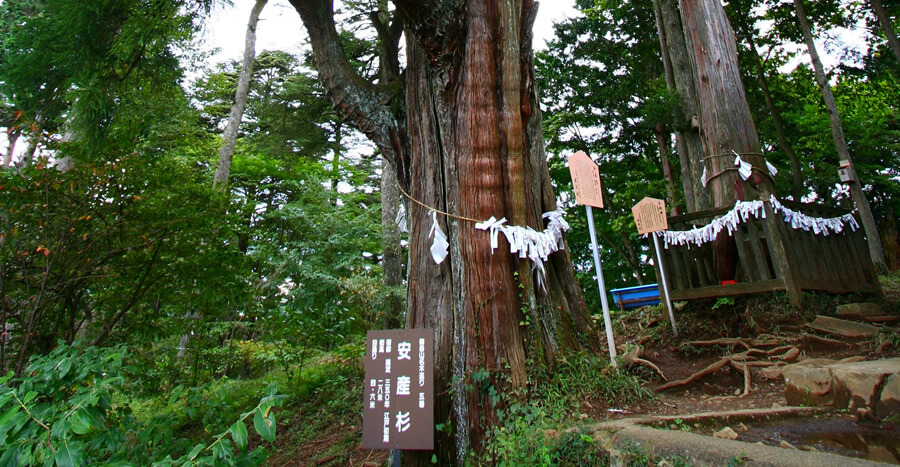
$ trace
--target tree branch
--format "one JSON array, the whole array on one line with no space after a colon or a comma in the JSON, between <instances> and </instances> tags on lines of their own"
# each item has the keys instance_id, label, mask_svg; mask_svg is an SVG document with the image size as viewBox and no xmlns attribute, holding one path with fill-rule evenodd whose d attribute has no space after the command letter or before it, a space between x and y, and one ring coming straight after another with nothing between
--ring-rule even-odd
<instances>
[{"instance_id":1,"label":"tree branch","mask_svg":"<svg viewBox=\"0 0 900 467\"><path fill-rule=\"evenodd\" d=\"M359 76L349 62L335 26L332 0L289 0L299 14L309 34L317 70L330 99L341 116L348 120L352 125L367 136L398 169L398 179L404 186L408 184L409 159L407 139L402 115L395 114L391 108L391 100L397 93L379 89Z\"/></svg>"}]
</instances>

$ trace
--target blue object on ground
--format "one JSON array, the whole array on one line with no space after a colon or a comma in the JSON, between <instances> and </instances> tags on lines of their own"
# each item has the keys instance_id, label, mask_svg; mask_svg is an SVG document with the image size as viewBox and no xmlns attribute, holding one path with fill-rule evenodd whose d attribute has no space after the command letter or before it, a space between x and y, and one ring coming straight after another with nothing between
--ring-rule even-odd
<instances>
[{"instance_id":1,"label":"blue object on ground","mask_svg":"<svg viewBox=\"0 0 900 467\"><path fill-rule=\"evenodd\" d=\"M654 283L632 287L616 289L611 290L614 303L621 309L634 308L651 305L656 305L660 303L660 297L658 285Z\"/></svg>"}]
</instances>

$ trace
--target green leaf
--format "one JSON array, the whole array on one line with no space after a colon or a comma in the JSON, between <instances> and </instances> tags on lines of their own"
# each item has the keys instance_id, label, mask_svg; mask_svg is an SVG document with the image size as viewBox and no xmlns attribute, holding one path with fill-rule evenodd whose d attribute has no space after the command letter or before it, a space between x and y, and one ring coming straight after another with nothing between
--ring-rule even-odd
<instances>
[{"instance_id":1,"label":"green leaf","mask_svg":"<svg viewBox=\"0 0 900 467\"><path fill-rule=\"evenodd\" d=\"M38 394L38 392L34 391L29 391L25 396L22 401L23 404L27 404L36 398Z\"/></svg>"},{"instance_id":2,"label":"green leaf","mask_svg":"<svg viewBox=\"0 0 900 467\"><path fill-rule=\"evenodd\" d=\"M192 460L198 455L202 452L206 445L202 444L198 444L193 448L187 456L187 459Z\"/></svg>"},{"instance_id":3,"label":"green leaf","mask_svg":"<svg viewBox=\"0 0 900 467\"><path fill-rule=\"evenodd\" d=\"M254 418L254 427L257 432L264 439L270 442L273 442L275 438L276 423L275 422L274 414L269 410L267 414L261 408L256 411Z\"/></svg>"},{"instance_id":4,"label":"green leaf","mask_svg":"<svg viewBox=\"0 0 900 467\"><path fill-rule=\"evenodd\" d=\"M72 360L68 358L65 358L58 363L57 368L59 378L64 378L71 368L72 364Z\"/></svg>"},{"instance_id":5,"label":"green leaf","mask_svg":"<svg viewBox=\"0 0 900 467\"><path fill-rule=\"evenodd\" d=\"M59 439L63 440L67 438L71 425L66 419L61 419L53 423L51 436L55 439Z\"/></svg>"},{"instance_id":6,"label":"green leaf","mask_svg":"<svg viewBox=\"0 0 900 467\"><path fill-rule=\"evenodd\" d=\"M230 434L236 445L240 450L244 450L247 446L248 432L246 427L242 420L237 420L229 429Z\"/></svg>"},{"instance_id":7,"label":"green leaf","mask_svg":"<svg viewBox=\"0 0 900 467\"><path fill-rule=\"evenodd\" d=\"M81 443L73 442L68 442L63 440L61 445L57 447L56 455L54 459L56 466L61 467L74 467L82 465L82 447Z\"/></svg>"},{"instance_id":8,"label":"green leaf","mask_svg":"<svg viewBox=\"0 0 900 467\"><path fill-rule=\"evenodd\" d=\"M71 430L77 434L82 435L88 432L93 426L91 418L84 415L82 410L77 411L68 419L71 424Z\"/></svg>"}]
</instances>

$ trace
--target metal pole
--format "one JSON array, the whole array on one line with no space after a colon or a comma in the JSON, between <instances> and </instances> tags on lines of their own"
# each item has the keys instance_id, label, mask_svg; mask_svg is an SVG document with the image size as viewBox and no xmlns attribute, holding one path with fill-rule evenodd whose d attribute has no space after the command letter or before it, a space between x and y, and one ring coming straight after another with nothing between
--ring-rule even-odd
<instances>
[{"instance_id":1,"label":"metal pole","mask_svg":"<svg viewBox=\"0 0 900 467\"><path fill-rule=\"evenodd\" d=\"M670 319L674 335L677 336L678 333L674 316L674 312L670 298L668 285L665 273L664 265L662 260L662 256L657 236L654 231L649 233L653 238L657 259L659 266L660 274L663 287L665 303Z\"/></svg>"},{"instance_id":2,"label":"metal pole","mask_svg":"<svg viewBox=\"0 0 900 467\"><path fill-rule=\"evenodd\" d=\"M611 322L604 279L603 277L602 268L599 256L592 210L592 206L586 206L589 230L592 248L593 257L596 271L596 275L599 287L605 327L608 343L611 365L616 368L616 351Z\"/></svg>"}]
</instances>

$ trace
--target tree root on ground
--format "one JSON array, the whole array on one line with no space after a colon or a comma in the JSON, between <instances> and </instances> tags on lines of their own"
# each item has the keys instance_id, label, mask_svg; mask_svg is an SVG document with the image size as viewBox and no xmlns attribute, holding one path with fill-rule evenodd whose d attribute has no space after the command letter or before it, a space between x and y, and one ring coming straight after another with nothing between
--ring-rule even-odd
<instances>
[{"instance_id":1,"label":"tree root on ground","mask_svg":"<svg viewBox=\"0 0 900 467\"><path fill-rule=\"evenodd\" d=\"M794 362L800 355L800 351L796 346L786 345L766 350L749 347L744 352L728 355L714 362L703 369L683 379L670 382L656 389L660 392L675 388L687 386L726 367L730 367L743 375L744 387L740 395L735 397L745 398L749 395L752 385L752 368L759 368L784 365L788 362ZM741 345L746 345L747 341L739 339L730 339ZM710 345L735 345L730 343L726 344L719 343ZM733 396L725 396L713 399L728 398ZM718 341L725 341L725 338Z\"/></svg>"},{"instance_id":2,"label":"tree root on ground","mask_svg":"<svg viewBox=\"0 0 900 467\"><path fill-rule=\"evenodd\" d=\"M624 365L639 365L650 369L660 376L661 380L668 382L668 378L663 373L658 366L648 360L642 358L643 352L643 347L639 345L635 346L630 345L626 345L623 350L620 346L620 351L622 351L621 360Z\"/></svg>"}]
</instances>

